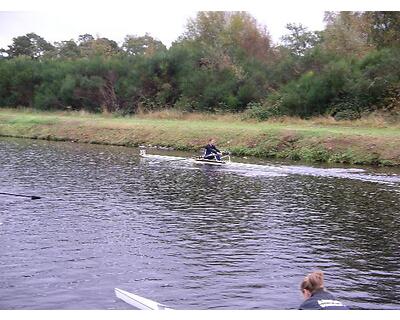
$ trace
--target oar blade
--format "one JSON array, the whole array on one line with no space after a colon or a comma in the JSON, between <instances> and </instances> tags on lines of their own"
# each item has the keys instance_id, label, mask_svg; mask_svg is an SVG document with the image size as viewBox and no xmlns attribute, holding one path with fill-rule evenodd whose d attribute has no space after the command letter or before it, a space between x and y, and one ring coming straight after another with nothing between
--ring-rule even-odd
<instances>
[{"instance_id":1,"label":"oar blade","mask_svg":"<svg viewBox=\"0 0 400 320\"><path fill-rule=\"evenodd\" d=\"M12 196L21 197L31 198L31 200L41 199L41 197L37 196L25 195L10 193L0 192L0 195Z\"/></svg>"}]
</instances>

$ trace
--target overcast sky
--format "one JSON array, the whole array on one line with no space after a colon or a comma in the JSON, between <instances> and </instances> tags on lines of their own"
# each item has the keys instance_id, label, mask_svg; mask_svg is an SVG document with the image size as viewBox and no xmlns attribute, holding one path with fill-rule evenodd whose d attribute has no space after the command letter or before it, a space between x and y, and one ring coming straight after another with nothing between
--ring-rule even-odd
<instances>
[{"instance_id":1,"label":"overcast sky","mask_svg":"<svg viewBox=\"0 0 400 320\"><path fill-rule=\"evenodd\" d=\"M12 38L33 32L52 42L72 39L77 40L79 35L88 33L94 36L104 37L117 41L120 45L126 35L131 34L140 36L148 33L168 46L184 32L187 19L196 16L196 12L204 10L248 11L262 25L266 26L275 43L286 31L286 23L301 23L311 30L320 30L324 28L323 17L324 11L355 10L400 10L400 6L397 1L387 0L328 0L318 1L304 0L300 1L290 0L261 1L251 0L237 0L233 1L223 0L152 0L142 1L124 0L91 1L85 0L51 1L37 0L33 1L23 0L14 0L7 3L0 3L0 48L5 48L12 43Z\"/></svg>"}]
</instances>

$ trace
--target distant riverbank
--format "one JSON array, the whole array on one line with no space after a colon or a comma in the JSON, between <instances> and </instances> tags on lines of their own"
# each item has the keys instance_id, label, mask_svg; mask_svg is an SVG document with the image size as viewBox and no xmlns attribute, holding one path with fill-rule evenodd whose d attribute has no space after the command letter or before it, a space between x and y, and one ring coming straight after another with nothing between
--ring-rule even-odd
<instances>
[{"instance_id":1,"label":"distant riverbank","mask_svg":"<svg viewBox=\"0 0 400 320\"><path fill-rule=\"evenodd\" d=\"M232 116L194 116L187 118L174 116L156 117L152 116L122 117L72 112L39 112L30 110L0 109L0 136L18 137L36 139L125 146L132 147L142 145L169 147L177 150L198 151L205 145L209 137L216 138L220 149L229 150L233 155L288 159L315 162L400 166L400 130L398 126L370 126L359 123L331 123L320 121L286 120L282 122L252 122L242 121Z\"/></svg>"}]
</instances>

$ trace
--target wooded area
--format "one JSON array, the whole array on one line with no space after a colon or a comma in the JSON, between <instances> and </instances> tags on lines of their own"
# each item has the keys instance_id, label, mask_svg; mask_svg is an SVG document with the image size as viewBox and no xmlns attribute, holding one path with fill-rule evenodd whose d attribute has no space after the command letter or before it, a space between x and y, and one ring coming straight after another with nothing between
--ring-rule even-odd
<instances>
[{"instance_id":1,"label":"wooded area","mask_svg":"<svg viewBox=\"0 0 400 320\"><path fill-rule=\"evenodd\" d=\"M196 17L188 21L185 32L168 48L159 41L147 34L143 36L127 35L122 45L106 38L96 38L89 34L80 35L77 42L68 40L51 44L34 32L14 38L12 44L0 50L0 106L7 107L23 106L43 110L84 110L92 112L108 112L126 115L139 112L174 108L189 112L244 112L245 116L262 120L280 116L299 116L303 118L319 115L330 115L338 119L355 119L377 110L385 111L395 121L400 119L400 12L327 12L325 16L326 28L322 31L310 31L300 24L287 24L288 32L279 44L272 43L267 27L259 24L252 16L245 12L199 12Z\"/></svg>"}]
</instances>

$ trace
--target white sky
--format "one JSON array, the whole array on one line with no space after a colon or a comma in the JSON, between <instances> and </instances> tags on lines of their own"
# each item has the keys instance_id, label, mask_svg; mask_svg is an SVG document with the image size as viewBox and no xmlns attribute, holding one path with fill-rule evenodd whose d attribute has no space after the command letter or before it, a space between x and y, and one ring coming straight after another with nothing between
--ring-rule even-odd
<instances>
[{"instance_id":1,"label":"white sky","mask_svg":"<svg viewBox=\"0 0 400 320\"><path fill-rule=\"evenodd\" d=\"M304 0L276 0L272 1L264 0L151 0L144 1L120 0L97 1L91 0L46 1L42 0L14 0L7 3L0 2L0 48L7 48L12 42L12 38L23 35L30 32L34 32L50 42L73 39L77 40L78 36L85 33L114 40L121 44L127 34L143 35L147 32L155 38L161 40L167 47L184 32L188 18L197 16L195 12L205 10L248 11L262 25L266 26L275 43L286 31L285 25L290 22L301 23L311 30L320 30L324 28L323 17L324 11L357 10L400 10L400 1L384 0L322 0L318 1Z\"/></svg>"}]
</instances>

